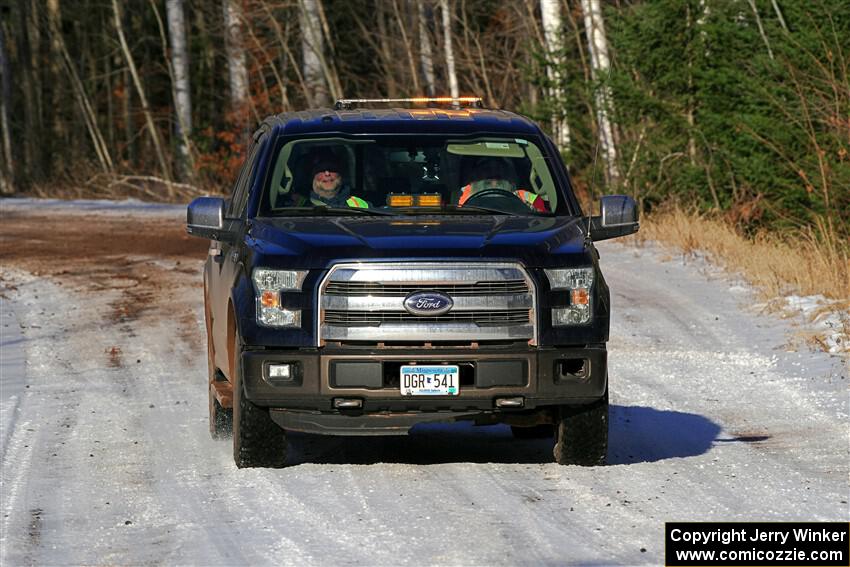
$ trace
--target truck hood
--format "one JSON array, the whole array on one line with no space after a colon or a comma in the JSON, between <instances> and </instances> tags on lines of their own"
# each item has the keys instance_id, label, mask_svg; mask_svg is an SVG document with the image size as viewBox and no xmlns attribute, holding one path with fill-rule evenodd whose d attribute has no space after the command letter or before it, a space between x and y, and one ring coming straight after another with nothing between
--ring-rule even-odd
<instances>
[{"instance_id":1,"label":"truck hood","mask_svg":"<svg viewBox=\"0 0 850 567\"><path fill-rule=\"evenodd\" d=\"M469 216L392 217L313 217L255 218L246 236L246 244L257 254L264 256L263 261L266 265L276 264L276 256L284 266L309 268L323 268L338 260L450 258L455 259L519 259L528 267L546 267L573 263L563 256L573 256L572 261L582 261L588 254L581 219L577 217Z\"/></svg>"}]
</instances>

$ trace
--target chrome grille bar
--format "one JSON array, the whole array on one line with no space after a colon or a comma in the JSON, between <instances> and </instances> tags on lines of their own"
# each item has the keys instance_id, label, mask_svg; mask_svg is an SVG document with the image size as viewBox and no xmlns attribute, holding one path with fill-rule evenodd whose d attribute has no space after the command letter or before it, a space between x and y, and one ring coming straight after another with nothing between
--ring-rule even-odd
<instances>
[{"instance_id":1,"label":"chrome grille bar","mask_svg":"<svg viewBox=\"0 0 850 567\"><path fill-rule=\"evenodd\" d=\"M421 284L389 284L378 282L334 282L329 283L326 289L326 295L353 296L383 296L404 297L412 293L423 290ZM439 291L454 297L484 295L504 295L527 294L529 290L525 280L511 280L502 282L477 282L470 284L441 284L434 287L431 291Z\"/></svg>"},{"instance_id":2,"label":"chrome grille bar","mask_svg":"<svg viewBox=\"0 0 850 567\"><path fill-rule=\"evenodd\" d=\"M325 323L332 325L355 325L378 326L386 322L404 322L419 325L448 322L470 322L480 326L486 326L526 324L529 322L529 309L520 309L518 310L479 311L454 311L438 316L430 317L413 315L407 312L389 311L357 311L329 310L325 311Z\"/></svg>"}]
</instances>

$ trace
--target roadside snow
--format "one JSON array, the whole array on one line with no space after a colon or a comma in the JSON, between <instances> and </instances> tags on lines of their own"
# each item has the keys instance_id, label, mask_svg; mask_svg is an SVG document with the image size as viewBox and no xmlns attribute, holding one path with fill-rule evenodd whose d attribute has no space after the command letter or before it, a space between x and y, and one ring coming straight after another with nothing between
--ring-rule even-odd
<instances>
[{"instance_id":1,"label":"roadside snow","mask_svg":"<svg viewBox=\"0 0 850 567\"><path fill-rule=\"evenodd\" d=\"M779 310L783 318L792 320L795 328L789 332L789 346L801 339L817 349L836 355L847 357L850 352L850 313L847 309L849 297L844 301L831 300L821 295L806 296L792 295L777 298L766 303L755 299L753 286L744 280L741 275L713 263L706 254L699 250L683 255L677 250L674 258L670 257L671 247L656 242L632 241L631 245L653 256L656 260L665 262L677 257L683 265L689 265L707 277L725 280L729 286L727 290L746 298L746 305L753 309L770 311Z\"/></svg>"},{"instance_id":2,"label":"roadside snow","mask_svg":"<svg viewBox=\"0 0 850 567\"><path fill-rule=\"evenodd\" d=\"M785 298L786 308L801 315L805 321L804 326L819 337L825 350L832 354L850 353L850 313L841 307L839 302L831 301L821 295L809 296L790 295Z\"/></svg>"},{"instance_id":3,"label":"roadside snow","mask_svg":"<svg viewBox=\"0 0 850 567\"><path fill-rule=\"evenodd\" d=\"M0 198L0 212L37 213L51 212L65 214L122 214L131 213L135 216L157 216L166 218L178 215L185 219L186 209L185 205L146 202L132 198L119 201L78 199L74 200L23 198Z\"/></svg>"}]
</instances>

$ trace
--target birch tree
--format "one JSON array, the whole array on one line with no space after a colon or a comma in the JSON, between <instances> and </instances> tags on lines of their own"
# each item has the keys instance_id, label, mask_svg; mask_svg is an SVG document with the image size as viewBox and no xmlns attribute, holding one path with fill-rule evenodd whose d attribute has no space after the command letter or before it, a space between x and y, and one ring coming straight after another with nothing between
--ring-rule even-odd
<instances>
[{"instance_id":1,"label":"birch tree","mask_svg":"<svg viewBox=\"0 0 850 567\"><path fill-rule=\"evenodd\" d=\"M447 70L447 76L451 98L459 98L459 88L455 66L455 60L452 39L452 35L451 14L448 0L441 0L441 8L443 29L445 54Z\"/></svg>"},{"instance_id":2,"label":"birch tree","mask_svg":"<svg viewBox=\"0 0 850 567\"><path fill-rule=\"evenodd\" d=\"M171 63L173 71L173 95L176 115L175 132L177 143L178 162L181 178L185 180L191 178L192 158L190 147L190 137L192 130L192 114L188 52L187 47L183 0L166 0L166 13L171 46Z\"/></svg>"},{"instance_id":3,"label":"birch tree","mask_svg":"<svg viewBox=\"0 0 850 567\"><path fill-rule=\"evenodd\" d=\"M248 79L246 59L241 27L243 19L243 12L240 0L224 0L223 10L225 29L225 40L230 92L231 110L242 114L248 103Z\"/></svg>"},{"instance_id":4,"label":"birch tree","mask_svg":"<svg viewBox=\"0 0 850 567\"><path fill-rule=\"evenodd\" d=\"M426 12L425 0L417 0L419 37L420 47L420 58L423 76L425 81L426 93L429 97L434 97L436 92L434 67L430 35L428 29L428 18Z\"/></svg>"},{"instance_id":5,"label":"birch tree","mask_svg":"<svg viewBox=\"0 0 850 567\"><path fill-rule=\"evenodd\" d=\"M566 103L563 85L566 79L564 71L561 9L559 0L540 0L541 17L546 45L547 59L546 73L549 84L548 94L554 108L551 125L553 137L557 146L562 150L569 150L571 142L571 135L565 109Z\"/></svg>"},{"instance_id":6,"label":"birch tree","mask_svg":"<svg viewBox=\"0 0 850 567\"><path fill-rule=\"evenodd\" d=\"M590 56L596 106L598 133L600 148L606 164L606 179L609 184L616 184L619 179L619 171L617 163L617 154L610 115L613 103L610 87L607 80L610 66L610 60L608 52L608 44L599 0L582 0L582 6Z\"/></svg>"},{"instance_id":7,"label":"birch tree","mask_svg":"<svg viewBox=\"0 0 850 567\"><path fill-rule=\"evenodd\" d=\"M299 22L301 30L302 74L311 99L309 105L315 107L325 107L330 105L330 98L329 85L323 65L325 46L324 36L322 32L319 8L315 0L299 0Z\"/></svg>"}]
</instances>

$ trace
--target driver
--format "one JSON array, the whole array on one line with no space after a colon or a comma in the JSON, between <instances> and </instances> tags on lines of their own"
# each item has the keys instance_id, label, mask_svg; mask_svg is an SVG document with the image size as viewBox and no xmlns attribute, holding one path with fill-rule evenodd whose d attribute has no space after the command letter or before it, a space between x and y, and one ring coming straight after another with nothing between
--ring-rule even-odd
<instances>
[{"instance_id":1,"label":"driver","mask_svg":"<svg viewBox=\"0 0 850 567\"><path fill-rule=\"evenodd\" d=\"M364 199L351 195L350 187L344 183L342 172L343 168L339 158L332 152L326 149L317 151L309 158L311 164L310 168L311 190L309 199L301 195L293 196L293 206L302 206L308 204L338 208L369 208L370 204Z\"/></svg>"},{"instance_id":2,"label":"driver","mask_svg":"<svg viewBox=\"0 0 850 567\"><path fill-rule=\"evenodd\" d=\"M474 180L462 188L457 206L462 207L468 200L476 194L491 190L501 191L512 194L518 198L529 208L542 212L549 212L545 201L540 195L524 189L517 189L512 169L503 159L492 157L483 157L472 166L470 178Z\"/></svg>"}]
</instances>

